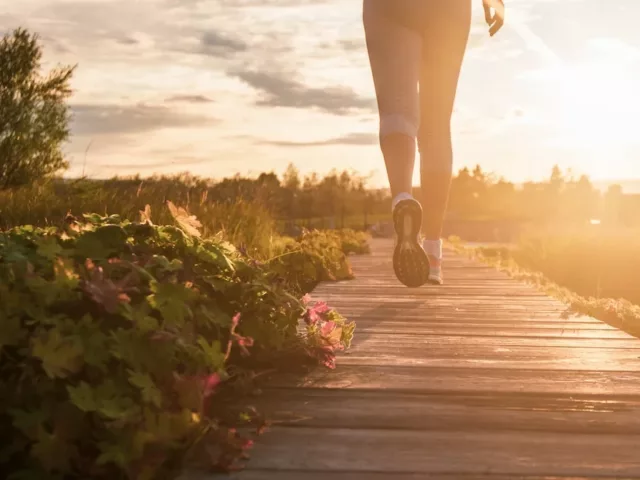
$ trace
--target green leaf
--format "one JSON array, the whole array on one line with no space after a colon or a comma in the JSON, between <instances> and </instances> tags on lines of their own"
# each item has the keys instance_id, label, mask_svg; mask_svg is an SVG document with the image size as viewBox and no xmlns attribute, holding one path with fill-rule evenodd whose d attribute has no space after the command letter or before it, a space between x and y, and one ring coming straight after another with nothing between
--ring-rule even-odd
<instances>
[{"instance_id":1,"label":"green leaf","mask_svg":"<svg viewBox=\"0 0 640 480\"><path fill-rule=\"evenodd\" d=\"M78 456L78 452L74 445L65 441L54 434L50 434L41 429L38 441L32 447L30 452L32 457L38 460L41 465L49 472L56 471L68 471L72 460Z\"/></svg>"},{"instance_id":2,"label":"green leaf","mask_svg":"<svg viewBox=\"0 0 640 480\"><path fill-rule=\"evenodd\" d=\"M159 267L161 271L162 270L168 272L175 272L181 270L183 267L183 262L178 259L174 259L169 261L166 256L162 255L154 255L150 263L147 268Z\"/></svg>"},{"instance_id":3,"label":"green leaf","mask_svg":"<svg viewBox=\"0 0 640 480\"><path fill-rule=\"evenodd\" d=\"M128 396L127 389L121 384L117 384L112 380L107 380L95 390L95 398L97 406L97 411L105 417L116 420L124 420L136 414L139 408L131 397Z\"/></svg>"},{"instance_id":4,"label":"green leaf","mask_svg":"<svg viewBox=\"0 0 640 480\"><path fill-rule=\"evenodd\" d=\"M148 374L139 372L130 369L128 370L129 376L129 382L140 389L142 395L143 401L154 405L160 409L162 405L162 395L160 391L156 386L152 378Z\"/></svg>"},{"instance_id":5,"label":"green leaf","mask_svg":"<svg viewBox=\"0 0 640 480\"><path fill-rule=\"evenodd\" d=\"M31 351L32 355L42 361L42 367L50 378L63 378L80 370L83 364L83 358L84 350L81 342L77 336L63 337L61 333L56 327L40 335L33 340Z\"/></svg>"},{"instance_id":6,"label":"green leaf","mask_svg":"<svg viewBox=\"0 0 640 480\"><path fill-rule=\"evenodd\" d=\"M51 261L52 261L62 253L63 249L59 244L57 238L52 236L45 236L47 237L42 237L36 240L37 250L37 254Z\"/></svg>"},{"instance_id":7,"label":"green leaf","mask_svg":"<svg viewBox=\"0 0 640 480\"><path fill-rule=\"evenodd\" d=\"M117 225L104 225L93 231L84 232L76 241L76 256L83 258L89 258L95 260L103 260L115 254L120 253L124 250L127 239L127 234L121 226Z\"/></svg>"},{"instance_id":8,"label":"green leaf","mask_svg":"<svg viewBox=\"0 0 640 480\"><path fill-rule=\"evenodd\" d=\"M169 326L182 327L187 317L191 318L192 314L189 304L197 295L194 291L181 284L162 283L154 282L151 285L151 289L154 293L148 297L149 304L159 311L168 327Z\"/></svg>"},{"instance_id":9,"label":"green leaf","mask_svg":"<svg viewBox=\"0 0 640 480\"><path fill-rule=\"evenodd\" d=\"M208 367L213 370L223 370L225 361L225 354L227 353L222 351L221 344L218 340L214 341L210 344L208 342L203 336L199 336L197 342L201 347L206 357L208 363Z\"/></svg>"},{"instance_id":10,"label":"green leaf","mask_svg":"<svg viewBox=\"0 0 640 480\"><path fill-rule=\"evenodd\" d=\"M31 439L37 438L39 430L46 421L49 420L49 415L47 411L43 409L30 411L19 409L13 409L8 412L12 418L13 426L20 431L26 436Z\"/></svg>"},{"instance_id":11,"label":"green leaf","mask_svg":"<svg viewBox=\"0 0 640 480\"><path fill-rule=\"evenodd\" d=\"M71 401L76 407L85 412L93 412L97 410L98 406L95 398L94 389L87 383L83 381L79 385L75 387L68 385L67 389Z\"/></svg>"}]
</instances>

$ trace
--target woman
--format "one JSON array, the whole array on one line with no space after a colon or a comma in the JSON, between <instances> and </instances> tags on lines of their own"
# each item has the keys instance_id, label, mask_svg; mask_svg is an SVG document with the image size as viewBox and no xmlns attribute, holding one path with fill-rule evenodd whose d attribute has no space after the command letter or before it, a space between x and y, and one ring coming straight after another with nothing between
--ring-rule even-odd
<instances>
[{"instance_id":1,"label":"woman","mask_svg":"<svg viewBox=\"0 0 640 480\"><path fill-rule=\"evenodd\" d=\"M405 286L418 287L425 283L442 284L442 226L447 205L452 174L451 117L462 63L469 35L471 20L471 0L364 0L363 18L368 52L377 98L380 120L380 143L391 188L393 220L397 237L393 260L396 276ZM501 0L482 0L491 37L502 27L504 20L504 6ZM412 180L415 160L416 138L421 160L421 203L412 197ZM421 233L425 240L420 244Z\"/></svg>"}]
</instances>

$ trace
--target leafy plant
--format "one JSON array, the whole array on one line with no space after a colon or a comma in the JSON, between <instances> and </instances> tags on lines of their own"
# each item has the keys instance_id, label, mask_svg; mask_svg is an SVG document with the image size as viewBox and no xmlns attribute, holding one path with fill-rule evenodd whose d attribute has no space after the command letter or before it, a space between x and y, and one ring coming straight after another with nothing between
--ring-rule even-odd
<instances>
[{"instance_id":1,"label":"leafy plant","mask_svg":"<svg viewBox=\"0 0 640 480\"><path fill-rule=\"evenodd\" d=\"M207 443L211 466L228 470L252 443L233 428L216 393L252 367L268 364L269 360L294 352L333 367L335 352L348 347L355 326L321 303L312 305L289 290L299 277L288 278L285 271L273 268L278 262L259 263L219 238L202 238L198 221L184 210L169 205L176 223L182 227L152 224L149 208L144 208L142 222L123 221L119 216L86 215L81 219L68 215L64 227L17 227L0 234L0 388L3 393L0 399L0 470L13 472L12 479L85 478L170 479L195 446ZM327 246L318 235L297 242L302 261L319 261L320 249ZM279 284L273 282L275 276L285 278Z\"/></svg>"}]
</instances>

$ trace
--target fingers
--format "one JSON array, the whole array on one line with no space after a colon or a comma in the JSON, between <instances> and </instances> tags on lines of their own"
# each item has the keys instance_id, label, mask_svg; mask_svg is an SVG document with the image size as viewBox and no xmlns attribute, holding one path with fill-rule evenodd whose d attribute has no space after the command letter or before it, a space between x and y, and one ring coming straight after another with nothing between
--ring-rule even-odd
<instances>
[{"instance_id":1,"label":"fingers","mask_svg":"<svg viewBox=\"0 0 640 480\"><path fill-rule=\"evenodd\" d=\"M484 10L485 20L488 25L491 26L493 22L492 19L491 7L486 3L482 6L484 6Z\"/></svg>"},{"instance_id":2,"label":"fingers","mask_svg":"<svg viewBox=\"0 0 640 480\"><path fill-rule=\"evenodd\" d=\"M490 26L489 30L490 36L494 36L504 25L505 9L503 0L483 0L483 4L486 23Z\"/></svg>"}]
</instances>

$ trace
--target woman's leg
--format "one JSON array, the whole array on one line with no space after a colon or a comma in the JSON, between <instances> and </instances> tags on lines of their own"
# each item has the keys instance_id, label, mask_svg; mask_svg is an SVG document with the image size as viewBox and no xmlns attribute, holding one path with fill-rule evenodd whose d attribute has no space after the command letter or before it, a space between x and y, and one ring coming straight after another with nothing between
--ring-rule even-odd
<instances>
[{"instance_id":1,"label":"woman's leg","mask_svg":"<svg viewBox=\"0 0 640 480\"><path fill-rule=\"evenodd\" d=\"M405 26L392 17L397 0L364 0L364 23L368 50L380 116L380 143L386 166L393 199L392 206L394 226L397 240L393 255L393 266L397 277L405 286L418 287L428 281L429 271L428 258L419 241L423 213L420 205L411 195L416 141L420 120L418 89L421 62L422 38L420 33Z\"/></svg>"},{"instance_id":2,"label":"woman's leg","mask_svg":"<svg viewBox=\"0 0 640 480\"><path fill-rule=\"evenodd\" d=\"M452 175L451 119L462 63L468 40L471 21L471 0L449 0L438 2L425 2L427 9L424 16L425 22L423 31L422 65L420 77L420 107L421 123L418 136L418 142L421 159L421 199L423 207L423 233L427 241L440 241L445 213L447 206Z\"/></svg>"},{"instance_id":3,"label":"woman's leg","mask_svg":"<svg viewBox=\"0 0 640 480\"><path fill-rule=\"evenodd\" d=\"M393 199L401 193L411 194L415 159L415 148L420 118L419 108L418 85L420 74L422 39L418 33L402 26L389 17L389 0L364 0L363 16L367 46L377 99L380 121L380 145L385 163Z\"/></svg>"}]
</instances>

